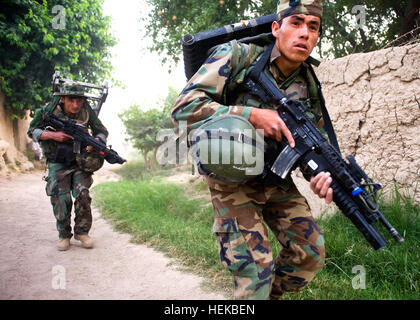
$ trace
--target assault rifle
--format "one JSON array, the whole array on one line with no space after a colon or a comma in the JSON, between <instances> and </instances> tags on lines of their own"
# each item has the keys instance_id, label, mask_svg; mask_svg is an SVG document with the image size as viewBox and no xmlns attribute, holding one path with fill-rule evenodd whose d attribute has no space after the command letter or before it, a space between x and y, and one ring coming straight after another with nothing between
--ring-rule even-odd
<instances>
[{"instance_id":1,"label":"assault rifle","mask_svg":"<svg viewBox=\"0 0 420 320\"><path fill-rule=\"evenodd\" d=\"M306 107L300 100L287 99L263 72L251 72L247 81L247 86L260 96L264 96L269 101L278 106L278 114L291 132L295 141L295 147L291 148L284 138L278 147L279 153L271 164L271 171L284 179L290 171L297 167L301 168L303 172L308 172L314 176L321 172L330 172L332 178L333 200L344 215L348 217L375 250L385 247L387 242L374 226L373 223L380 221L398 243L402 243L404 239L379 210L376 199L376 192L381 188L380 184L374 183L360 167L352 156L347 157L348 163L343 159L340 154L327 140L313 124L305 114Z\"/></svg>"},{"instance_id":2,"label":"assault rifle","mask_svg":"<svg viewBox=\"0 0 420 320\"><path fill-rule=\"evenodd\" d=\"M103 142L97 140L86 132L84 128L71 119L67 120L61 119L52 113L45 114L44 120L45 124L52 127L56 130L60 130L74 138L75 143L79 143L81 145L92 146L96 150L103 156L106 161L112 164L117 163L122 164L127 161L120 157L117 152L112 149L107 147Z\"/></svg>"}]
</instances>

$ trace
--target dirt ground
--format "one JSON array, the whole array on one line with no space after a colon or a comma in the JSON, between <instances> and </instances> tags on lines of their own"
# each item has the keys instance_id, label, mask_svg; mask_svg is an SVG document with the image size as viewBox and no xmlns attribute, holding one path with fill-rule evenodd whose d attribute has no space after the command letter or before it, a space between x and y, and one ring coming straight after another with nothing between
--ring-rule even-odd
<instances>
[{"instance_id":1,"label":"dirt ground","mask_svg":"<svg viewBox=\"0 0 420 320\"><path fill-rule=\"evenodd\" d=\"M0 300L18 299L38 300L43 299L91 299L181 300L226 300L221 293L211 292L203 286L203 278L180 271L173 261L154 249L141 245L130 243L130 236L114 231L111 225L101 217L100 212L94 207L93 212L94 221L90 234L96 243L94 249L85 249L72 237L70 250L61 253L56 248L58 234L55 227L55 221L49 199L45 193L45 183L42 179L44 172L37 171L27 174L15 174L6 178L0 178ZM95 183L119 179L114 173L105 167L94 174Z\"/></svg>"}]
</instances>

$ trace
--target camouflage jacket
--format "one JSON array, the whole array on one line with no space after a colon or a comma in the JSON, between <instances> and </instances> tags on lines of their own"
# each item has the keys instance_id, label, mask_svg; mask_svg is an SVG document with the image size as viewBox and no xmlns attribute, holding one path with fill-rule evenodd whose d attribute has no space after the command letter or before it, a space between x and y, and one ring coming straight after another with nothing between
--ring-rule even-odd
<instances>
[{"instance_id":1,"label":"camouflage jacket","mask_svg":"<svg viewBox=\"0 0 420 320\"><path fill-rule=\"evenodd\" d=\"M264 52L264 48L251 44L243 44L234 40L228 43L218 46L187 84L176 101L172 110L172 119L175 124L182 120L187 122L187 129L194 129L213 117L224 114L233 114L242 116L249 119L252 107L276 109L276 106L263 104L259 97L251 95L242 85L245 78L256 64L258 58ZM269 61L263 72L290 98L303 100L308 108L306 113L318 128L322 128L323 124L317 85L306 63L302 64L293 74L286 78L278 68L274 61L280 54L275 45Z\"/></svg>"},{"instance_id":2,"label":"camouflage jacket","mask_svg":"<svg viewBox=\"0 0 420 320\"><path fill-rule=\"evenodd\" d=\"M59 97L57 96L49 103L43 107L36 110L33 120L31 122L27 132L28 136L36 142L39 142L47 159L54 157L56 148L57 142L53 140L38 140L45 129L44 119L44 115L51 112L63 119L67 120L69 119L64 113L60 104L58 103ZM91 130L93 136L98 138L105 143L109 132L107 130L90 106L88 102L86 101L80 111L75 118L71 118L78 124L82 125Z\"/></svg>"}]
</instances>

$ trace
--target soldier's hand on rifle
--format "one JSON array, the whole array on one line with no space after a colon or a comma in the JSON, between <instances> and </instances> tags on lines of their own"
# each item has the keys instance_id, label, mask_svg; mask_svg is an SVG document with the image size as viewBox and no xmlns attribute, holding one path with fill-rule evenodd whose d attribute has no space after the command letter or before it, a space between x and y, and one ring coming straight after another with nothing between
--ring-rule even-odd
<instances>
[{"instance_id":1,"label":"soldier's hand on rifle","mask_svg":"<svg viewBox=\"0 0 420 320\"><path fill-rule=\"evenodd\" d=\"M313 192L321 198L325 198L325 202L328 204L332 202L333 198L333 191L330 187L332 181L331 174L328 172L319 172L315 177L311 177L310 182L310 187Z\"/></svg>"},{"instance_id":2,"label":"soldier's hand on rifle","mask_svg":"<svg viewBox=\"0 0 420 320\"><path fill-rule=\"evenodd\" d=\"M257 129L264 129L264 136L281 142L283 136L285 136L289 143L292 148L295 146L295 142L291 133L282 119L281 119L276 110L253 108L252 109L249 120L254 126Z\"/></svg>"},{"instance_id":3,"label":"soldier's hand on rifle","mask_svg":"<svg viewBox=\"0 0 420 320\"><path fill-rule=\"evenodd\" d=\"M91 152L94 148L92 146L88 145L86 148L87 152ZM94 138L98 141L100 141L100 139L98 138Z\"/></svg>"},{"instance_id":4,"label":"soldier's hand on rifle","mask_svg":"<svg viewBox=\"0 0 420 320\"><path fill-rule=\"evenodd\" d=\"M73 139L73 137L63 132L59 131L52 131L44 130L40 137L40 140L53 140L58 142L62 142L67 141Z\"/></svg>"}]
</instances>

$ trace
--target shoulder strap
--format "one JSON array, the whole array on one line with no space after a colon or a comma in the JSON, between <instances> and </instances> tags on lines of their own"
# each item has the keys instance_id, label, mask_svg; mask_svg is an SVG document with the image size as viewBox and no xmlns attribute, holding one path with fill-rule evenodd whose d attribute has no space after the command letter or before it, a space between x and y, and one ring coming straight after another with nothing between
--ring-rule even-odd
<instances>
[{"instance_id":1,"label":"shoulder strap","mask_svg":"<svg viewBox=\"0 0 420 320\"><path fill-rule=\"evenodd\" d=\"M54 96L52 100L48 103L41 107L43 113L48 112L53 112L55 108L56 108L60 101L60 97L58 96Z\"/></svg>"},{"instance_id":2,"label":"shoulder strap","mask_svg":"<svg viewBox=\"0 0 420 320\"><path fill-rule=\"evenodd\" d=\"M330 117L325 104L325 100L322 93L322 88L321 84L316 75L311 65L309 64L308 63L308 67L317 85L318 90L318 94L320 102L321 110L324 122L324 128L326 131L328 135L331 144L335 147L337 151L341 154L340 148L338 142Z\"/></svg>"},{"instance_id":3,"label":"shoulder strap","mask_svg":"<svg viewBox=\"0 0 420 320\"><path fill-rule=\"evenodd\" d=\"M270 56L275 44L275 42L272 42L267 48L261 56L257 62L254 68L251 72L252 73L256 75L259 75L263 70L269 60Z\"/></svg>"}]
</instances>

